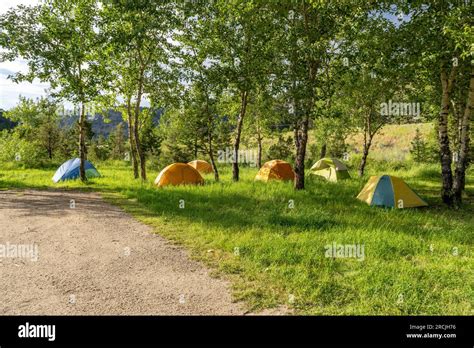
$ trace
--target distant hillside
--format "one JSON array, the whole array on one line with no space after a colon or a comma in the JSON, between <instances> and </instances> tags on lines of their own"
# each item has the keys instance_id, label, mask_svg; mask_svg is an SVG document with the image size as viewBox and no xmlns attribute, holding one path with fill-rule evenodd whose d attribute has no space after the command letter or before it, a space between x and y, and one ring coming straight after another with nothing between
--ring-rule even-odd
<instances>
[{"instance_id":1,"label":"distant hillside","mask_svg":"<svg viewBox=\"0 0 474 348\"><path fill-rule=\"evenodd\" d=\"M410 152L411 142L415 136L416 129L419 128L423 138L426 142L429 138L430 133L433 129L433 123L420 123L416 124L385 125L374 138L370 151L369 157L378 160L401 161L406 160ZM361 154L363 147L363 136L361 132L350 136L346 139L347 149L349 153ZM264 151L267 151L269 147L277 142L277 137L264 139L263 143ZM316 143L316 139L313 130L310 129L308 139L308 150L312 144ZM293 132L284 132L284 137L294 137Z\"/></svg>"},{"instance_id":2,"label":"distant hillside","mask_svg":"<svg viewBox=\"0 0 474 348\"><path fill-rule=\"evenodd\" d=\"M128 134L128 125L124 121L120 112L112 110L108 110L107 118L100 114L96 114L88 119L92 124L92 129L95 138L101 135L107 138L110 134L117 126L120 123L124 123L124 133ZM67 115L62 118L60 122L60 127L65 128L70 128L78 121L79 117L78 115ZM0 131L4 129L11 129L13 128L18 124L3 117L4 110L0 109ZM153 123L157 125L164 110L160 109L155 111L153 118Z\"/></svg>"},{"instance_id":3,"label":"distant hillside","mask_svg":"<svg viewBox=\"0 0 474 348\"><path fill-rule=\"evenodd\" d=\"M110 134L116 128L119 123L124 123L124 133L127 134L128 132L128 125L124 120L121 113L113 110L109 110L106 118L100 114L96 114L87 120L92 123L92 129L95 138L101 135L107 138ZM78 120L78 115L71 115L63 118L61 122L61 127L67 128L73 126ZM163 111L161 109L154 112L153 122L156 126L158 124Z\"/></svg>"},{"instance_id":4,"label":"distant hillside","mask_svg":"<svg viewBox=\"0 0 474 348\"><path fill-rule=\"evenodd\" d=\"M415 136L417 127L419 129L424 140L427 141L430 133L433 129L433 123L419 123L417 124L386 125L375 135L369 156L374 159L379 160L405 160L410 152L411 142ZM363 134L357 134L348 138L346 142L349 146L349 150L356 153L361 153L363 146Z\"/></svg>"},{"instance_id":5,"label":"distant hillside","mask_svg":"<svg viewBox=\"0 0 474 348\"><path fill-rule=\"evenodd\" d=\"M0 109L0 131L6 129L10 129L15 127L16 125L16 123L10 120L3 117L4 110Z\"/></svg>"}]
</instances>

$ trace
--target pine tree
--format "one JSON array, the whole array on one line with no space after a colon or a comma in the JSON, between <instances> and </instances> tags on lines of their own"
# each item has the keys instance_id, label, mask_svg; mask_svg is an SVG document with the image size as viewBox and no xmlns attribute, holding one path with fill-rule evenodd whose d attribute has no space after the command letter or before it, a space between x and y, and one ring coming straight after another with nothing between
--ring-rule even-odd
<instances>
[{"instance_id":1,"label":"pine tree","mask_svg":"<svg viewBox=\"0 0 474 348\"><path fill-rule=\"evenodd\" d=\"M126 141L124 127L124 123L120 122L111 134L108 140L110 149L110 158L117 160L122 160L125 158L126 146Z\"/></svg>"},{"instance_id":2,"label":"pine tree","mask_svg":"<svg viewBox=\"0 0 474 348\"><path fill-rule=\"evenodd\" d=\"M426 144L418 127L416 130L415 136L411 142L411 146L410 153L412 154L413 158L416 162L425 162L426 156Z\"/></svg>"}]
</instances>

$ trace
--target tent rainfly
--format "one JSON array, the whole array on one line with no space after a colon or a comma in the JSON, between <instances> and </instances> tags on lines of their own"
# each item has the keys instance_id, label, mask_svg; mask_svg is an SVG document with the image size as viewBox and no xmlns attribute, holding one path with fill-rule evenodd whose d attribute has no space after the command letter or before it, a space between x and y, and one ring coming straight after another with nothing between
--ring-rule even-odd
<instances>
[{"instance_id":1,"label":"tent rainfly","mask_svg":"<svg viewBox=\"0 0 474 348\"><path fill-rule=\"evenodd\" d=\"M333 158L322 158L313 165L310 170L310 174L321 176L329 181L336 182L340 180L350 178L348 170L345 164L337 159Z\"/></svg>"},{"instance_id":2,"label":"tent rainfly","mask_svg":"<svg viewBox=\"0 0 474 348\"><path fill-rule=\"evenodd\" d=\"M397 208L401 209L406 208L428 206L428 204L417 195L402 179L393 176L385 175L380 176L372 176L357 197L358 199L363 201L372 206L379 206Z\"/></svg>"}]
</instances>

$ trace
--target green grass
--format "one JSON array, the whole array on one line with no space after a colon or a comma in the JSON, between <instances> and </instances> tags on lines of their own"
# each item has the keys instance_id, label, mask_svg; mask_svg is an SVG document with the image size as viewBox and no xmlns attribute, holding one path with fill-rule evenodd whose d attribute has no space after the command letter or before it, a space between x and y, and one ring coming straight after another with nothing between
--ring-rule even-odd
<instances>
[{"instance_id":1,"label":"green grass","mask_svg":"<svg viewBox=\"0 0 474 348\"><path fill-rule=\"evenodd\" d=\"M418 124L385 125L374 137L368 158L378 161L405 161L412 156L410 154L411 143L416 133L416 129L419 129L422 136L425 142L429 139L429 135L433 128L433 123L416 123ZM357 151L361 154L363 147L363 135L360 133L349 136L347 142L348 148L350 152Z\"/></svg>"},{"instance_id":2,"label":"green grass","mask_svg":"<svg viewBox=\"0 0 474 348\"><path fill-rule=\"evenodd\" d=\"M257 169L242 168L240 183L231 183L230 167L222 167L222 182L214 183L211 176L206 176L206 185L200 187L188 186L157 189L151 184L158 172L150 171L150 180L146 183L132 180L129 167L105 165L98 166L104 177L92 180L85 185L77 181L54 185L51 181L54 170L24 170L12 168L0 171L0 188L78 189L99 191L109 201L120 206L138 219L154 227L156 232L187 247L195 258L203 261L214 269L216 274L231 280L235 298L243 301L253 310L285 305L299 314L332 315L352 314L413 315L472 315L474 311L474 257L473 253L474 231L474 202L467 198L465 207L454 211L446 209L439 201L439 171L436 165L394 168L382 168L374 164L368 167L368 175L382 172L403 177L431 206L427 209L396 210L373 208L354 198L368 179L353 179L336 184L308 177L305 191L295 192L290 183L273 182L266 184L252 181ZM325 258L325 245L334 243L342 244L363 244L365 248L365 261L348 258ZM473 174L471 170L467 190L470 198L474 195ZM179 209L180 200L184 200L185 208ZM289 208L289 200L294 200L294 209ZM453 254L454 247L458 249L458 255Z\"/></svg>"}]
</instances>

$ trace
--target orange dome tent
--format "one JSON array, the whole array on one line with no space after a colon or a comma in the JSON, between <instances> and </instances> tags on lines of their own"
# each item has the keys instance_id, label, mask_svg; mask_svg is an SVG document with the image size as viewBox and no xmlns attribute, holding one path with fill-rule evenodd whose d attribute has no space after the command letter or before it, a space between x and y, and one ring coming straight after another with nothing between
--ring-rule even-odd
<instances>
[{"instance_id":1,"label":"orange dome tent","mask_svg":"<svg viewBox=\"0 0 474 348\"><path fill-rule=\"evenodd\" d=\"M280 160L271 160L273 161L266 162L260 169L258 173L255 178L255 180L263 181L267 182L269 180L294 180L295 174L290 164L284 161Z\"/></svg>"},{"instance_id":2,"label":"orange dome tent","mask_svg":"<svg viewBox=\"0 0 474 348\"><path fill-rule=\"evenodd\" d=\"M206 174L213 173L212 165L207 162L202 160L195 160L190 162L187 164L191 166L201 173Z\"/></svg>"},{"instance_id":3,"label":"orange dome tent","mask_svg":"<svg viewBox=\"0 0 474 348\"><path fill-rule=\"evenodd\" d=\"M155 180L154 184L160 187L170 185L174 186L179 185L192 184L190 185L204 184L204 180L196 169L189 165L184 163L175 163L168 166L161 171Z\"/></svg>"}]
</instances>

